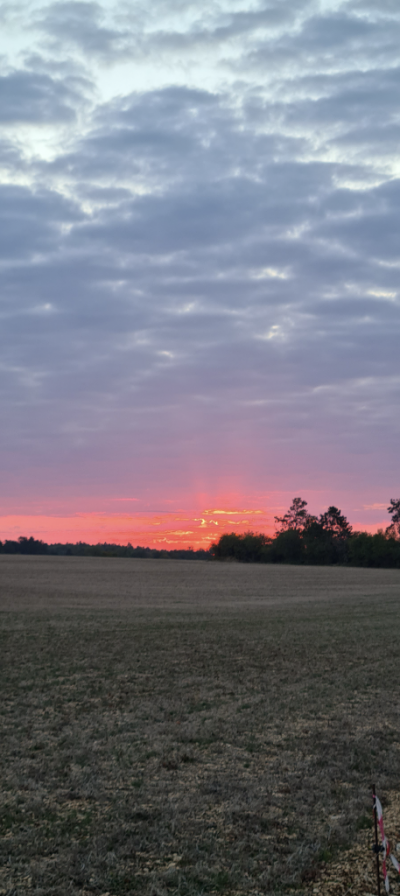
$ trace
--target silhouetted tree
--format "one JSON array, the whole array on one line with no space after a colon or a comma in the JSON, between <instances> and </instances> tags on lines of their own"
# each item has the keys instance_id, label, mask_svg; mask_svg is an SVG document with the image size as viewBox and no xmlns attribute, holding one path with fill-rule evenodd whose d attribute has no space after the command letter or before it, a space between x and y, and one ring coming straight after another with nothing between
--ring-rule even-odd
<instances>
[{"instance_id":1,"label":"silhouetted tree","mask_svg":"<svg viewBox=\"0 0 400 896\"><path fill-rule=\"evenodd\" d=\"M300 531L293 528L281 531L273 541L269 551L271 561L277 563L290 563L297 564L303 562L303 543Z\"/></svg>"},{"instance_id":2,"label":"silhouetted tree","mask_svg":"<svg viewBox=\"0 0 400 896\"><path fill-rule=\"evenodd\" d=\"M259 533L248 532L243 535L228 533L221 536L218 543L212 545L210 552L215 559L234 559L244 562L262 562L324 565L337 563L376 567L400 568L400 500L391 499L388 510L392 517L392 524L385 532L381 531L373 535L363 532L354 532L347 519L338 508L332 505L318 519L307 512L307 502L298 497L293 499L291 506L283 517L275 517L278 531L274 539L269 539Z\"/></svg>"},{"instance_id":3,"label":"silhouetted tree","mask_svg":"<svg viewBox=\"0 0 400 896\"><path fill-rule=\"evenodd\" d=\"M388 513L392 516L391 525L386 529L387 534L396 537L400 537L400 499L390 499L390 505L388 508Z\"/></svg>"},{"instance_id":4,"label":"silhouetted tree","mask_svg":"<svg viewBox=\"0 0 400 896\"><path fill-rule=\"evenodd\" d=\"M231 533L226 533L221 536L218 542L211 545L210 552L215 559L223 560L232 559L242 562L267 562L268 558L267 552L271 539L267 536L262 534L249 531L243 534Z\"/></svg>"},{"instance_id":5,"label":"silhouetted tree","mask_svg":"<svg viewBox=\"0 0 400 896\"><path fill-rule=\"evenodd\" d=\"M302 536L305 562L308 564L321 565L336 562L336 553L331 536L320 521L313 519L305 529Z\"/></svg>"},{"instance_id":6,"label":"silhouetted tree","mask_svg":"<svg viewBox=\"0 0 400 896\"><path fill-rule=\"evenodd\" d=\"M266 560L266 548L271 541L269 537L263 534L249 531L241 535L241 542L244 562L258 562Z\"/></svg>"},{"instance_id":7,"label":"silhouetted tree","mask_svg":"<svg viewBox=\"0 0 400 896\"><path fill-rule=\"evenodd\" d=\"M313 564L331 564L341 562L345 562L346 558L347 541L352 532L352 528L340 510L332 505L326 512L320 515L319 519L311 518L303 533L303 539L305 555L305 562Z\"/></svg>"},{"instance_id":8,"label":"silhouetted tree","mask_svg":"<svg viewBox=\"0 0 400 896\"><path fill-rule=\"evenodd\" d=\"M345 517L337 507L331 505L326 512L319 517L319 522L325 532L334 538L346 538L350 536L352 532L352 528Z\"/></svg>"},{"instance_id":9,"label":"silhouetted tree","mask_svg":"<svg viewBox=\"0 0 400 896\"><path fill-rule=\"evenodd\" d=\"M356 566L376 567L387 568L400 568L400 541L381 531L373 535L366 532L356 532L347 542L347 558L349 563Z\"/></svg>"},{"instance_id":10,"label":"silhouetted tree","mask_svg":"<svg viewBox=\"0 0 400 896\"><path fill-rule=\"evenodd\" d=\"M20 536L17 541L9 540L5 541L2 547L2 552L10 554L27 554L31 555L44 554L48 553L48 545L41 540L37 540L32 537L26 538L28 537Z\"/></svg>"},{"instance_id":11,"label":"silhouetted tree","mask_svg":"<svg viewBox=\"0 0 400 896\"><path fill-rule=\"evenodd\" d=\"M228 559L226 558L238 559L239 543L239 535L233 532L223 534L218 541L213 543L210 548L211 555L218 559Z\"/></svg>"},{"instance_id":12,"label":"silhouetted tree","mask_svg":"<svg viewBox=\"0 0 400 896\"><path fill-rule=\"evenodd\" d=\"M302 532L312 519L306 510L307 502L299 497L295 497L287 513L282 517L274 516L278 534L285 532L289 530L294 530L298 532Z\"/></svg>"}]
</instances>

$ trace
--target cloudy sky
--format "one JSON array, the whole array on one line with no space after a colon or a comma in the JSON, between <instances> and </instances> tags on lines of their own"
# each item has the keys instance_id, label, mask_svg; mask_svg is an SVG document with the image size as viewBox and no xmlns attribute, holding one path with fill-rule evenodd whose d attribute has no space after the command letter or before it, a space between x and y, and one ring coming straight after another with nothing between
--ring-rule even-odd
<instances>
[{"instance_id":1,"label":"cloudy sky","mask_svg":"<svg viewBox=\"0 0 400 896\"><path fill-rule=\"evenodd\" d=\"M400 174L400 7L397 0L202 0L176 0L32 3L14 0L0 5L1 333L0 538L29 534L54 540L111 540L161 544L204 544L227 528L270 528L275 513L287 508L294 494L304 497L315 514L334 502L359 529L389 524L388 499L399 496Z\"/></svg>"}]
</instances>

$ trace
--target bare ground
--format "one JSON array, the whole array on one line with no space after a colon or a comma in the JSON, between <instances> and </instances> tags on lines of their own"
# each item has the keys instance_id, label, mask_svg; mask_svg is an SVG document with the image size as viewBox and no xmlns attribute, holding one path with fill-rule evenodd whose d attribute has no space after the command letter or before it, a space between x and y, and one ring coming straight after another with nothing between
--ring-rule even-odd
<instances>
[{"instance_id":1,"label":"bare ground","mask_svg":"<svg viewBox=\"0 0 400 896\"><path fill-rule=\"evenodd\" d=\"M338 895L375 893L371 847L370 781L375 780L385 808L385 820L394 845L400 838L399 658L400 571L260 566L160 560L115 560L88 558L28 558L0 556L1 693L1 771L3 786L0 826L0 894L143 894L147 896L195 896L206 894L316 893ZM400 893L400 883L392 871L393 893Z\"/></svg>"}]
</instances>

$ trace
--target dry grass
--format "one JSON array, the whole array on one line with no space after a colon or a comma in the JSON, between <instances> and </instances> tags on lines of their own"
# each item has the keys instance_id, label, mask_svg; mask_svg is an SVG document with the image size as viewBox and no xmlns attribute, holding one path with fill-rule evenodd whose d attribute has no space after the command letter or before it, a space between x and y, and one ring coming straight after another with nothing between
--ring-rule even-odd
<instances>
[{"instance_id":1,"label":"dry grass","mask_svg":"<svg viewBox=\"0 0 400 896\"><path fill-rule=\"evenodd\" d=\"M391 833L398 838L395 792L400 789L398 645L399 641L400 571L245 566L181 561L113 560L85 558L26 558L1 556L0 560L1 594L1 757L3 789L1 820L0 894L143 894L149 896L286 893L366 894L373 885L369 851L370 781L375 778L381 796L392 802Z\"/></svg>"}]
</instances>

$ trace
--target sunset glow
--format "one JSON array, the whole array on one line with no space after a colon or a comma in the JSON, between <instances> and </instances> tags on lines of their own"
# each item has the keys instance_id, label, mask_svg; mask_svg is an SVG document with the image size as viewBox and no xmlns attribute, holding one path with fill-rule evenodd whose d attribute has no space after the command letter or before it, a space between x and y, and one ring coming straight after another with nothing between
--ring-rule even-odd
<instances>
[{"instance_id":1,"label":"sunset glow","mask_svg":"<svg viewBox=\"0 0 400 896\"><path fill-rule=\"evenodd\" d=\"M50 515L8 515L0 517L0 540L11 539L32 535L48 543L74 543L81 541L92 544L103 543L125 544L169 550L181 547L199 549L206 549L225 532L233 531L241 533L251 530L273 536L275 531L274 515L283 512L288 507L278 506L272 511L252 510L243 511L227 510L205 510L199 517L196 511L189 517L186 511L180 515L174 512L159 514L144 513L138 512L134 514L80 513L68 516ZM387 526L389 521L378 507L380 519L373 524L361 521L354 527L373 532ZM359 521L362 515L358 513Z\"/></svg>"},{"instance_id":2,"label":"sunset glow","mask_svg":"<svg viewBox=\"0 0 400 896\"><path fill-rule=\"evenodd\" d=\"M0 162L0 496L0 539L31 535L50 541L104 541L159 546L206 546L225 531L274 531L274 516L286 511L294 496L304 497L314 515L336 504L355 528L374 530L388 525L387 502L400 494L399 468L400 414L399 166L397 133L400 17L396 4L346 0L312 3L279 0L175 4L170 0L143 3L22 0L3 4L1 17Z\"/></svg>"},{"instance_id":3,"label":"sunset glow","mask_svg":"<svg viewBox=\"0 0 400 896\"><path fill-rule=\"evenodd\" d=\"M40 515L36 516L8 516L0 517L0 539L19 537L28 533L49 543L59 542L118 543L171 549L181 547L206 548L225 531L233 527L235 531L242 532L256 528L273 535L273 521L270 514L259 511L248 512L245 518L240 511L240 519L235 519L236 511L206 510L203 516L171 513L155 514L138 513L132 514L104 514L88 513L65 517ZM224 522L210 518L214 514L218 516L224 515ZM257 527L254 526L254 515L257 519Z\"/></svg>"}]
</instances>

